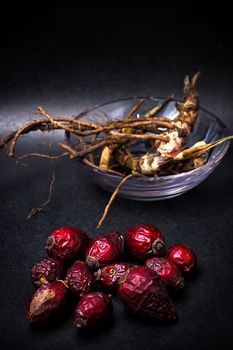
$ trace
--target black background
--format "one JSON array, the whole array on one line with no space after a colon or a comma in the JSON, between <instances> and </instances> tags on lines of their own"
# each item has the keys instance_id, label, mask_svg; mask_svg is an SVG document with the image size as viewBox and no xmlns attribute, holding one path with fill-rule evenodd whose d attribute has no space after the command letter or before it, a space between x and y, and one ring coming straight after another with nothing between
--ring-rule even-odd
<instances>
[{"instance_id":1,"label":"black background","mask_svg":"<svg viewBox=\"0 0 233 350\"><path fill-rule=\"evenodd\" d=\"M233 340L232 331L233 288L232 277L232 227L233 221L232 160L233 150L231 146L223 161L211 176L195 189L179 197L165 201L145 203L119 199L115 202L101 230L94 229L109 195L91 183L79 170L75 161L63 160L59 168L53 198L48 210L28 221L26 217L29 211L46 198L52 167L48 160L34 159L27 161L27 167L16 167L14 160L6 158L4 151L0 155L0 199L1 298L1 344L4 349L115 349L230 349ZM167 96L173 92L177 98L182 98L182 83L184 75L201 69L202 75L199 84L201 105L221 118L233 133L232 110L233 83L232 72L231 11L224 2L207 2L202 4L186 2L133 2L127 6L118 2L111 4L86 1L81 5L42 4L38 2L33 5L9 3L8 9L1 9L0 95L0 121L1 133L10 130L32 117L37 105L44 105L52 113L72 115L91 105L120 97L140 95ZM114 299L114 319L109 328L97 333L80 334L74 329L72 311L60 323L43 330L32 330L26 322L26 306L32 290L29 271L32 264L44 255L44 241L53 230L64 225L73 225L85 230L93 237L99 233L114 229L125 232L128 227L138 223L152 223L165 233L168 245L181 241L191 245L197 253L199 266L194 277L188 281L184 293L174 298L179 317L178 321L169 325L149 324L133 318L125 312L118 301ZM34 137L23 138L20 151L27 151Z\"/></svg>"}]
</instances>

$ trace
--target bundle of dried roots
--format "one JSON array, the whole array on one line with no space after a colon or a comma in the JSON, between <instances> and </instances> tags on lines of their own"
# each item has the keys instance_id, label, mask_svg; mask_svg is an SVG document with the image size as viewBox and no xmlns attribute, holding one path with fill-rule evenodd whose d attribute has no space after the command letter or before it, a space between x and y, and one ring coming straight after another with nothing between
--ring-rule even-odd
<instances>
[{"instance_id":1,"label":"bundle of dried roots","mask_svg":"<svg viewBox=\"0 0 233 350\"><path fill-rule=\"evenodd\" d=\"M101 226L113 201L124 184L133 177L139 176L172 175L182 172L192 170L205 164L208 159L208 152L217 145L233 138L231 135L208 144L202 140L190 147L186 147L188 137L193 128L197 118L199 107L199 99L195 87L199 72L190 79L187 75L184 81L184 97L183 102L176 105L177 111L177 117L172 120L165 116L161 117L157 116L162 107L173 98L168 98L137 118L136 114L145 101L141 98L128 113L117 120L109 120L103 124L86 120L81 117L77 118L64 116L55 117L50 114L42 107L38 107L36 113L40 117L26 123L17 130L0 138L0 148L6 147L7 156L14 157L18 161L29 156L44 157L53 160L66 156L72 159L76 158L90 166L104 172L114 174L120 177L121 181L109 200L102 217L97 227ZM76 136L75 142L58 143L62 151L59 155L52 155L36 153L30 153L19 156L16 153L16 146L19 138L23 135L36 130L44 132L54 130L64 130L67 136L71 134ZM51 183L48 200L39 207L33 209L28 218L43 210L50 200L55 177L54 171ZM148 150L145 154L136 154L132 151L132 147L140 143L145 143Z\"/></svg>"}]
</instances>

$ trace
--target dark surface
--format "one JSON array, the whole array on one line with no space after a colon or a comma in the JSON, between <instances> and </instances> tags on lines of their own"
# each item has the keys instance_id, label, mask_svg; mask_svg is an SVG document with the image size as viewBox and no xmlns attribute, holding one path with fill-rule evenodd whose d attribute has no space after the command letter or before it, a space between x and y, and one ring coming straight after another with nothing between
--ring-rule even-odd
<instances>
[{"instance_id":1,"label":"dark surface","mask_svg":"<svg viewBox=\"0 0 233 350\"><path fill-rule=\"evenodd\" d=\"M45 200L53 167L49 161L41 159L27 160L27 167L16 166L14 160L6 158L3 150L0 155L0 185L1 199L0 203L1 297L1 345L3 349L120 349L231 349L233 340L232 326L233 292L232 272L233 218L232 200L233 146L213 174L199 186L181 197L159 202L147 203L116 199L102 228L98 232L95 228L109 195L94 185L80 172L75 161L63 160L59 166L54 194L48 210L28 221L26 217L30 210ZM225 5L215 9L213 4L206 10L199 6L189 7L183 3L178 10L177 5L137 7L127 10L119 5L96 8L89 2L76 9L67 6L28 8L15 8L3 14L7 21L1 25L1 81L0 124L1 130L8 130L30 118L37 105L41 104L54 114L76 114L85 107L108 100L127 96L144 95L166 96L173 92L177 98L181 98L183 76L201 69L203 74L199 84L201 104L223 120L233 133L232 111L233 105L232 98L233 90L229 11ZM72 309L60 323L43 330L32 330L26 322L26 306L33 288L30 281L29 269L34 262L45 255L44 241L53 230L65 225L73 225L85 230L93 237L98 234L114 228L124 233L128 227L140 223L150 223L159 227L165 234L168 246L176 242L184 242L193 247L198 256L198 269L192 279L188 280L184 292L174 298L179 317L177 322L169 324L152 324L140 321L128 315L118 301L114 298L114 319L109 328L99 332L82 334L74 329ZM33 136L23 138L21 152L34 149L27 140L38 144Z\"/></svg>"}]
</instances>

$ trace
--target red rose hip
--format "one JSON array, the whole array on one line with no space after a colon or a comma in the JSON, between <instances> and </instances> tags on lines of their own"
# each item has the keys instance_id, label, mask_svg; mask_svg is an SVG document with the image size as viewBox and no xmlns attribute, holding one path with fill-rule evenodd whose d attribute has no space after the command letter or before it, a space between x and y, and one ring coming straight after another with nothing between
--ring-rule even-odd
<instances>
[{"instance_id":1,"label":"red rose hip","mask_svg":"<svg viewBox=\"0 0 233 350\"><path fill-rule=\"evenodd\" d=\"M115 231L111 231L103 235L96 237L90 244L86 251L86 264L94 270L96 270L103 265L112 263L118 261L122 258L124 246L124 238L120 233Z\"/></svg>"},{"instance_id":2,"label":"red rose hip","mask_svg":"<svg viewBox=\"0 0 233 350\"><path fill-rule=\"evenodd\" d=\"M81 261L76 261L68 270L66 274L66 278L65 279L69 288L72 292L73 293L78 296L82 295L83 293L85 294L92 291L94 289L95 283L95 278L91 273L85 263Z\"/></svg>"},{"instance_id":3,"label":"red rose hip","mask_svg":"<svg viewBox=\"0 0 233 350\"><path fill-rule=\"evenodd\" d=\"M162 234L158 229L151 225L137 225L130 228L127 232L125 238L126 245L129 251L136 259L141 260L145 260L150 257L160 255L163 250L164 250L165 242L164 238Z\"/></svg>"},{"instance_id":4,"label":"red rose hip","mask_svg":"<svg viewBox=\"0 0 233 350\"><path fill-rule=\"evenodd\" d=\"M145 264L146 267L154 271L158 274L165 285L170 286L176 289L176 290L180 289L184 287L184 279L182 276L181 272L177 266L171 261L167 259L163 258L154 257L152 258L147 260Z\"/></svg>"},{"instance_id":5,"label":"red rose hip","mask_svg":"<svg viewBox=\"0 0 233 350\"><path fill-rule=\"evenodd\" d=\"M193 271L196 266L197 262L196 255L192 249L186 245L184 244L175 244L168 249L166 253L166 258L175 263L182 272L189 272Z\"/></svg>"},{"instance_id":6,"label":"red rose hip","mask_svg":"<svg viewBox=\"0 0 233 350\"><path fill-rule=\"evenodd\" d=\"M84 256L85 250L91 240L86 234L86 233L76 228L70 227L64 227L55 231L50 235L46 241L46 250L49 256L54 258L58 258L67 261L71 261L75 259L81 258Z\"/></svg>"},{"instance_id":7,"label":"red rose hip","mask_svg":"<svg viewBox=\"0 0 233 350\"><path fill-rule=\"evenodd\" d=\"M30 323L34 325L42 323L46 321L60 310L64 304L65 298L67 293L67 289L63 282L59 281L49 282L43 284L40 288L36 290L31 299L28 310L28 319Z\"/></svg>"},{"instance_id":8,"label":"red rose hip","mask_svg":"<svg viewBox=\"0 0 233 350\"><path fill-rule=\"evenodd\" d=\"M98 327L98 328L105 323L112 313L113 305L110 297L103 293L99 292L94 292L85 295L81 299L76 308L75 313L75 324L77 327L82 329Z\"/></svg>"},{"instance_id":9,"label":"red rose hip","mask_svg":"<svg viewBox=\"0 0 233 350\"><path fill-rule=\"evenodd\" d=\"M102 286L112 293L116 292L117 288L118 290L119 283L121 279L124 275L126 271L130 269L133 265L129 263L125 263L119 262L121 263L117 263L105 266L97 271L96 274L99 281Z\"/></svg>"},{"instance_id":10,"label":"red rose hip","mask_svg":"<svg viewBox=\"0 0 233 350\"><path fill-rule=\"evenodd\" d=\"M34 265L31 270L32 281L34 285L38 287L40 286L44 283L48 281L51 282L61 278L64 270L64 265L62 261L57 259L49 258L43 258Z\"/></svg>"},{"instance_id":11,"label":"red rose hip","mask_svg":"<svg viewBox=\"0 0 233 350\"><path fill-rule=\"evenodd\" d=\"M139 266L134 266L130 271L123 282L119 286L118 291L118 295L120 300L127 308L130 312L140 317L155 320L167 320L176 318L176 313L175 308L168 296L166 288L162 281L157 273L145 267Z\"/></svg>"}]
</instances>

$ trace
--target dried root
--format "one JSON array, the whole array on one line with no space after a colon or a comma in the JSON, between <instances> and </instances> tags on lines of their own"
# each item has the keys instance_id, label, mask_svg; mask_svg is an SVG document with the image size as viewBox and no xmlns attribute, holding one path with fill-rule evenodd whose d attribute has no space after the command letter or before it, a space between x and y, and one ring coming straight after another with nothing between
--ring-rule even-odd
<instances>
[{"instance_id":1,"label":"dried root","mask_svg":"<svg viewBox=\"0 0 233 350\"><path fill-rule=\"evenodd\" d=\"M103 222L107 215L111 205L118 194L123 185L130 179L133 177L139 176L143 176L142 175L137 173L133 173L123 178L115 190L110 198L110 199L104 210L104 212L96 228L100 228Z\"/></svg>"},{"instance_id":2,"label":"dried root","mask_svg":"<svg viewBox=\"0 0 233 350\"><path fill-rule=\"evenodd\" d=\"M31 217L43 211L50 202L51 200L53 187L56 180L56 176L57 168L58 166L56 165L53 171L52 176L52 177L49 188L49 192L47 200L41 204L41 206L36 208L32 208L32 209L28 216L27 215L27 219L31 219Z\"/></svg>"},{"instance_id":3,"label":"dried root","mask_svg":"<svg viewBox=\"0 0 233 350\"><path fill-rule=\"evenodd\" d=\"M121 181L111 197L98 224L97 229L101 226L113 202L123 185L133 177L138 176L169 175L191 170L201 166L208 160L208 152L221 143L232 139L233 135L207 144L201 141L189 148L185 148L188 137L195 123L198 114L199 100L195 87L199 72L191 78L186 76L184 80L184 102L177 105L178 116L172 121L165 117L158 117L157 113L174 97L169 97L148 111L144 115L139 112L145 101L141 99L130 109L128 113L119 120L112 120L106 115L106 122L101 124L83 120L83 115L78 118L63 116L56 117L50 114L42 107L38 107L35 113L39 118L29 121L13 132L0 138L0 149L5 147L7 155L15 158L17 162L30 156L47 158L51 160L58 160L63 157L67 156L72 159L76 158L80 161L97 170L119 176ZM21 136L37 130L48 132L56 130L63 130L67 136L73 135L77 138L74 143L68 142L59 142L62 152L58 155L52 154L50 146L50 154L44 154L33 152L22 155L16 154L16 146ZM28 218L44 210L51 200L52 191L55 180L56 168L52 176L48 198L39 208L33 208ZM130 147L143 143L148 148L144 154L135 154Z\"/></svg>"}]
</instances>

